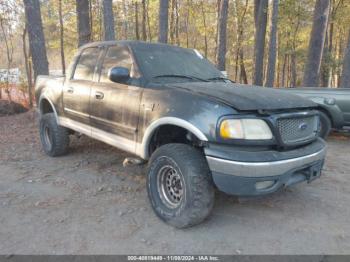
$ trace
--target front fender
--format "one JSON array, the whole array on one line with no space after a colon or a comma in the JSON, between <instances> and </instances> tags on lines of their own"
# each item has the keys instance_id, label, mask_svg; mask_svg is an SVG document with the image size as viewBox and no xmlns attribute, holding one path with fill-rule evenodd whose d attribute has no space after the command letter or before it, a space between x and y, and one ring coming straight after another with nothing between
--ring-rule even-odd
<instances>
[{"instance_id":1,"label":"front fender","mask_svg":"<svg viewBox=\"0 0 350 262\"><path fill-rule=\"evenodd\" d=\"M136 153L145 159L148 159L148 148L150 140L155 131L162 125L172 125L181 127L189 131L202 141L216 141L216 128L218 119L224 115L235 114L235 110L218 102L211 100L210 97L196 95L190 92L169 88L165 88L149 87L144 90L140 108L138 131L138 143Z\"/></svg>"},{"instance_id":2,"label":"front fender","mask_svg":"<svg viewBox=\"0 0 350 262\"><path fill-rule=\"evenodd\" d=\"M204 141L208 141L208 138L204 135L202 131L198 129L195 125L187 121L177 117L162 117L153 122L149 125L145 131L143 136L142 143L138 145L138 147L136 150L138 155L145 159L149 158L148 152L150 141L154 133L157 129L158 128L163 125L172 125L181 127L189 131L195 135L199 140Z\"/></svg>"}]
</instances>

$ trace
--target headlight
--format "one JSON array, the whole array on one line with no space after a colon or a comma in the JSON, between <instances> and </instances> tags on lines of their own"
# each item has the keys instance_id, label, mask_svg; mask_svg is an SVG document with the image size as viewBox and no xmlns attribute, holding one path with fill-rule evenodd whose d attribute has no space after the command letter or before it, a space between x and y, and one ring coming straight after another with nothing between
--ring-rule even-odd
<instances>
[{"instance_id":1,"label":"headlight","mask_svg":"<svg viewBox=\"0 0 350 262\"><path fill-rule=\"evenodd\" d=\"M222 121L220 127L220 136L225 139L236 139L257 140L270 140L273 138L271 130L267 124L264 120L256 119L227 119Z\"/></svg>"}]
</instances>

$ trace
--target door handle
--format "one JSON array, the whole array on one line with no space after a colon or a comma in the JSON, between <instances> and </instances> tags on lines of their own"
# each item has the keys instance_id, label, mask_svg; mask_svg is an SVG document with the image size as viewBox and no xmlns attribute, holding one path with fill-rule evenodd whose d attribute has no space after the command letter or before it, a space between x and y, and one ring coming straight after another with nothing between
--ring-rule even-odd
<instances>
[{"instance_id":1,"label":"door handle","mask_svg":"<svg viewBox=\"0 0 350 262\"><path fill-rule=\"evenodd\" d=\"M67 90L68 93L73 93L74 92L74 88L72 87L68 87Z\"/></svg>"},{"instance_id":2,"label":"door handle","mask_svg":"<svg viewBox=\"0 0 350 262\"><path fill-rule=\"evenodd\" d=\"M104 93L100 92L96 91L98 92L95 92L95 98L98 99L103 99L104 97Z\"/></svg>"}]
</instances>

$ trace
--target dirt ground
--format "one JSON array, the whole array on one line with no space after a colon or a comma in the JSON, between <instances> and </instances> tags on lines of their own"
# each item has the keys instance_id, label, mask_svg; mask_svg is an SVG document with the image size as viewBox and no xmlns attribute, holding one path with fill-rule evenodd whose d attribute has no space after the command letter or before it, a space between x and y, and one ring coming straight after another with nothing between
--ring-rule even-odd
<instances>
[{"instance_id":1,"label":"dirt ground","mask_svg":"<svg viewBox=\"0 0 350 262\"><path fill-rule=\"evenodd\" d=\"M33 112L7 117L0 117L0 254L210 254L350 254L350 136L334 135L330 137L327 160L323 176L309 185L305 183L297 185L267 197L238 199L217 192L215 209L209 220L198 226L184 230L175 229L161 222L154 214L148 202L145 186L145 178L142 166L123 168L122 163L127 154L102 143L94 141L86 137L72 138L70 155L58 158L49 158L43 152L39 144L37 126Z\"/></svg>"}]
</instances>

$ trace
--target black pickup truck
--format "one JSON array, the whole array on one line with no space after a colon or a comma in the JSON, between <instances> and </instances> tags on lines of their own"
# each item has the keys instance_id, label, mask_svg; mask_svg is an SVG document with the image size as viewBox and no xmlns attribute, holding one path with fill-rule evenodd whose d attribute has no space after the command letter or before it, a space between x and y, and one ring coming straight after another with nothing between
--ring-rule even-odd
<instances>
[{"instance_id":1,"label":"black pickup truck","mask_svg":"<svg viewBox=\"0 0 350 262\"><path fill-rule=\"evenodd\" d=\"M134 41L98 42L83 46L76 55L66 75L61 77L39 76L36 83L36 96L40 117L40 136L44 151L50 156L59 156L68 153L69 136L76 131L126 151L147 162L147 187L149 199L156 214L163 220L176 227L182 228L201 223L213 209L215 188L229 194L241 196L254 196L267 194L302 181L311 181L320 176L326 152L325 142L319 137L319 117L316 104L306 99L276 90L235 84L230 81L196 50Z\"/></svg>"}]
</instances>

